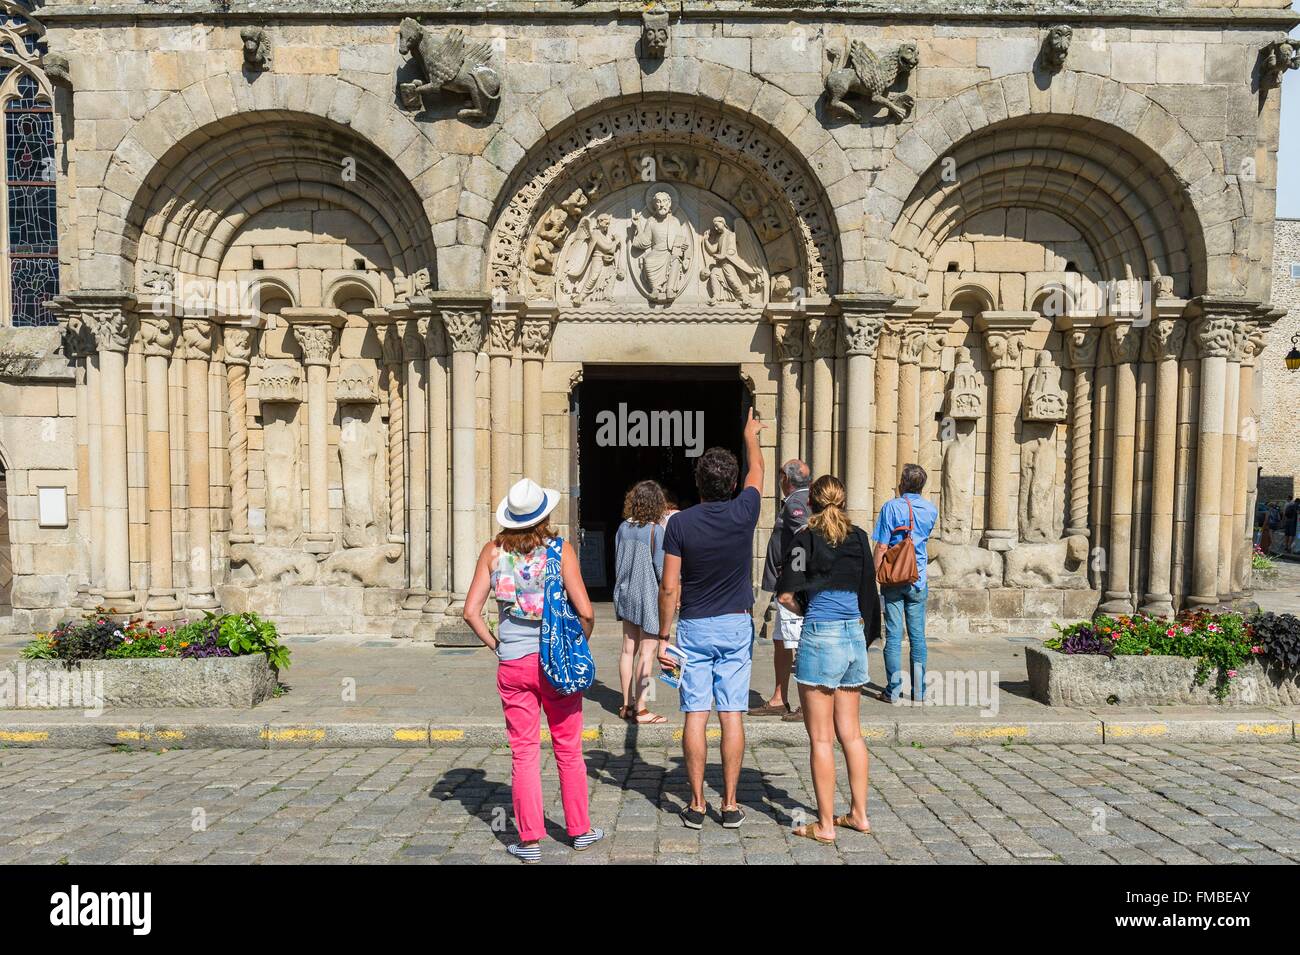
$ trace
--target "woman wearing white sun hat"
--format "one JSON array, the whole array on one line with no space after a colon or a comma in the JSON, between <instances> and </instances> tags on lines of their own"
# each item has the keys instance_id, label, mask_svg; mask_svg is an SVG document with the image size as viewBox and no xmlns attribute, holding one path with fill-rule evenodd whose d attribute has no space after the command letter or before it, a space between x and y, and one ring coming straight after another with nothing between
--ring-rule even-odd
<instances>
[{"instance_id":1,"label":"woman wearing white sun hat","mask_svg":"<svg viewBox=\"0 0 1300 955\"><path fill-rule=\"evenodd\" d=\"M539 841L546 830L540 766L540 714L545 711L560 780L566 827L576 849L583 850L603 837L603 831L589 825L586 765L582 752L582 693L561 695L541 672L539 649L544 600L544 577L548 543L557 538L548 519L560 499L559 491L543 488L526 478L516 483L497 507L496 520L503 530L483 547L466 598L464 619L483 643L495 651L499 659L497 686L501 697L512 754L512 800L520 843L508 847L508 852L526 862L540 861ZM560 539L562 584L588 638L594 626L594 615L574 550ZM484 622L483 608L490 592L497 598L499 614L495 636Z\"/></svg>"}]
</instances>

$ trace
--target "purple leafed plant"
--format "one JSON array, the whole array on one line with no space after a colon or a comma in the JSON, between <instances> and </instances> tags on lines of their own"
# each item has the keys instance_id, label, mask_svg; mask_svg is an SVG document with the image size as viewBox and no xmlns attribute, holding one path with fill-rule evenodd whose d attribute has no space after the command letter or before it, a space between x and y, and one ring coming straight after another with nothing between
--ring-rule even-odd
<instances>
[{"instance_id":1,"label":"purple leafed plant","mask_svg":"<svg viewBox=\"0 0 1300 955\"><path fill-rule=\"evenodd\" d=\"M1081 628L1062 639L1061 653L1072 654L1099 654L1110 655L1110 651L1106 641L1089 628Z\"/></svg>"},{"instance_id":2,"label":"purple leafed plant","mask_svg":"<svg viewBox=\"0 0 1300 955\"><path fill-rule=\"evenodd\" d=\"M229 649L218 645L214 634L210 633L204 640L191 643L182 649L180 654L182 658L230 657L234 655Z\"/></svg>"}]
</instances>

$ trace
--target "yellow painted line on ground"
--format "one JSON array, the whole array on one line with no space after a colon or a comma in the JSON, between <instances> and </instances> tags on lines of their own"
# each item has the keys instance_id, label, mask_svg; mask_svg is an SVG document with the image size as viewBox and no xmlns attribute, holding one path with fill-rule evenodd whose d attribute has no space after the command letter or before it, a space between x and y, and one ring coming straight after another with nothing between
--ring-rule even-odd
<instances>
[{"instance_id":1,"label":"yellow painted line on ground","mask_svg":"<svg viewBox=\"0 0 1300 955\"><path fill-rule=\"evenodd\" d=\"M394 741L409 742L419 742L427 740L429 734L427 729L396 729L393 734Z\"/></svg>"},{"instance_id":2,"label":"yellow painted line on ground","mask_svg":"<svg viewBox=\"0 0 1300 955\"><path fill-rule=\"evenodd\" d=\"M1107 727L1107 734L1118 738L1133 737L1153 737L1167 735L1169 730L1168 725L1164 723L1154 723L1134 726L1111 725Z\"/></svg>"},{"instance_id":3,"label":"yellow painted line on ground","mask_svg":"<svg viewBox=\"0 0 1300 955\"><path fill-rule=\"evenodd\" d=\"M31 742L40 742L47 741L49 737L49 733L45 731L0 731L0 742L22 742L26 743Z\"/></svg>"},{"instance_id":4,"label":"yellow painted line on ground","mask_svg":"<svg viewBox=\"0 0 1300 955\"><path fill-rule=\"evenodd\" d=\"M712 728L706 730L706 740L720 740L722 735L721 728ZM680 741L683 737L684 729L679 729L674 730L672 739Z\"/></svg>"},{"instance_id":5,"label":"yellow painted line on ground","mask_svg":"<svg viewBox=\"0 0 1300 955\"><path fill-rule=\"evenodd\" d=\"M138 731L124 730L119 730L116 734L116 738L122 741L135 740L137 741L141 739L143 734Z\"/></svg>"},{"instance_id":6,"label":"yellow painted line on ground","mask_svg":"<svg viewBox=\"0 0 1300 955\"><path fill-rule=\"evenodd\" d=\"M178 730L164 730L156 733L155 738L162 740L185 740L185 732Z\"/></svg>"},{"instance_id":7,"label":"yellow painted line on ground","mask_svg":"<svg viewBox=\"0 0 1300 955\"><path fill-rule=\"evenodd\" d=\"M262 731L261 738L271 741L284 742L302 740L319 741L324 739L326 735L325 730L320 728L286 728L282 729L268 729Z\"/></svg>"},{"instance_id":8,"label":"yellow painted line on ground","mask_svg":"<svg viewBox=\"0 0 1300 955\"><path fill-rule=\"evenodd\" d=\"M115 737L121 741L132 741L147 742L152 740L167 741L179 741L185 738L184 732L179 730L163 730L152 734L144 731L124 730L118 730Z\"/></svg>"},{"instance_id":9,"label":"yellow painted line on ground","mask_svg":"<svg viewBox=\"0 0 1300 955\"><path fill-rule=\"evenodd\" d=\"M954 735L959 738L976 739L1001 739L1010 737L1023 738L1028 736L1028 727L1023 725L1016 726L1003 726L971 728L958 726L954 728Z\"/></svg>"},{"instance_id":10,"label":"yellow painted line on ground","mask_svg":"<svg viewBox=\"0 0 1300 955\"><path fill-rule=\"evenodd\" d=\"M1236 732L1240 734L1247 734L1261 736L1279 735L1284 733L1288 734L1293 730L1290 722L1283 723L1253 722L1251 723L1241 723L1236 726Z\"/></svg>"},{"instance_id":11,"label":"yellow painted line on ground","mask_svg":"<svg viewBox=\"0 0 1300 955\"><path fill-rule=\"evenodd\" d=\"M893 734L892 730L873 728L868 728L863 730L863 739L877 740L890 738Z\"/></svg>"},{"instance_id":12,"label":"yellow painted line on ground","mask_svg":"<svg viewBox=\"0 0 1300 955\"><path fill-rule=\"evenodd\" d=\"M429 732L430 740L438 742L455 742L463 740L465 736L464 731L459 729L434 729Z\"/></svg>"}]
</instances>

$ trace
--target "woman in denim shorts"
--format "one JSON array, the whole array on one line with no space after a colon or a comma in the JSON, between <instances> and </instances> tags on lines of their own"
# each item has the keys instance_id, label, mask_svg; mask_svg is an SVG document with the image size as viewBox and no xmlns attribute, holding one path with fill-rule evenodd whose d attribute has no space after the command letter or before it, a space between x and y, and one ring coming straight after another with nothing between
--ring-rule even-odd
<instances>
[{"instance_id":1,"label":"woman in denim shorts","mask_svg":"<svg viewBox=\"0 0 1300 955\"><path fill-rule=\"evenodd\" d=\"M833 844L838 827L870 832L866 809L868 782L868 754L859 723L861 691L868 681L867 645L881 634L880 605L868 535L850 522L845 510L846 494L843 482L826 474L811 485L809 503L812 514L807 527L794 535L786 549L777 588L779 604L803 616L803 628L794 673L810 743L810 759L818 814L817 823L796 827L793 834L826 844ZM836 738L845 754L851 793L851 810L843 815L834 815L835 771L834 745Z\"/></svg>"}]
</instances>

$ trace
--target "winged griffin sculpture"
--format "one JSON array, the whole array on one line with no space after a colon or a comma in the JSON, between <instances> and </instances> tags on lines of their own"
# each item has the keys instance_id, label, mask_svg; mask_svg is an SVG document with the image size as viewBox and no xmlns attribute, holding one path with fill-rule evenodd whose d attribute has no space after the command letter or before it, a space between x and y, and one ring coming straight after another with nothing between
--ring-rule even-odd
<instances>
[{"instance_id":1,"label":"winged griffin sculpture","mask_svg":"<svg viewBox=\"0 0 1300 955\"><path fill-rule=\"evenodd\" d=\"M825 86L829 98L828 109L856 120L860 118L858 112L844 101L844 96L857 95L867 98L873 106L883 106L901 121L909 115L914 105L913 97L906 93L890 93L886 91L900 78L905 79L919 64L918 47L913 43L904 43L891 53L878 55L859 40L849 42L846 65L838 65L839 56L831 52L832 68L826 79Z\"/></svg>"},{"instance_id":2,"label":"winged griffin sculpture","mask_svg":"<svg viewBox=\"0 0 1300 955\"><path fill-rule=\"evenodd\" d=\"M501 82L499 72L489 64L492 53L490 41L467 47L464 32L459 29L451 29L442 40L438 40L415 20L408 17L402 20L399 29L399 54L411 55L425 81L402 82L399 87L403 104L407 109L420 109L424 94L441 90L467 95L472 106L459 110L458 117L465 119L486 118L489 109L500 97Z\"/></svg>"}]
</instances>

